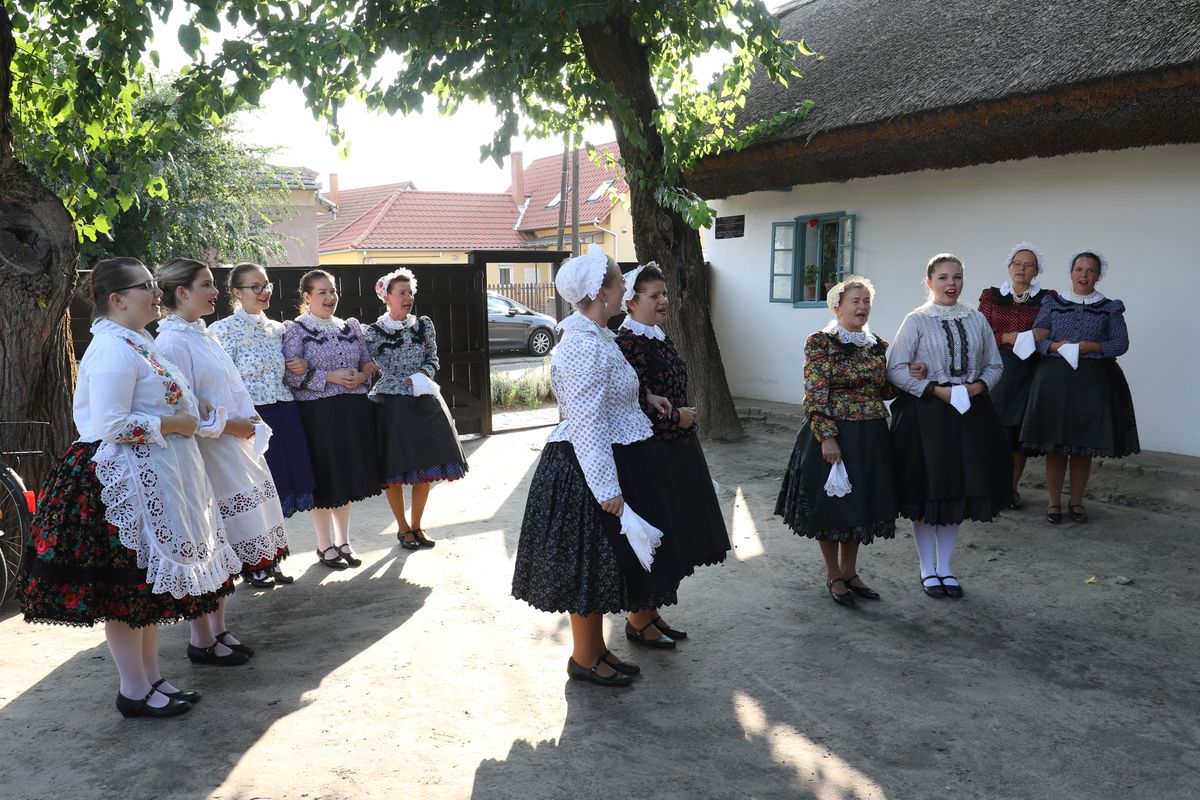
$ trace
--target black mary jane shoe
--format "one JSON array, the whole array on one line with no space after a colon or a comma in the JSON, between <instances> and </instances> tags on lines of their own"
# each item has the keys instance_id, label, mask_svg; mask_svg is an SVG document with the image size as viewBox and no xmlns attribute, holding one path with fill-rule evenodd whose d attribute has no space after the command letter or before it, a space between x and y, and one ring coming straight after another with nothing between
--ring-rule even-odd
<instances>
[{"instance_id":1,"label":"black mary jane shoe","mask_svg":"<svg viewBox=\"0 0 1200 800\"><path fill-rule=\"evenodd\" d=\"M166 678L161 678L152 684L152 688L159 693L171 699L184 701L193 704L198 703L202 698L201 692L191 690L178 690L174 692L170 692L162 691L159 687L166 682Z\"/></svg>"},{"instance_id":2,"label":"black mary jane shoe","mask_svg":"<svg viewBox=\"0 0 1200 800\"><path fill-rule=\"evenodd\" d=\"M418 550L422 546L414 528L407 531L398 531L397 536L400 546L405 549L412 550Z\"/></svg>"},{"instance_id":3,"label":"black mary jane shoe","mask_svg":"<svg viewBox=\"0 0 1200 800\"><path fill-rule=\"evenodd\" d=\"M1076 523L1082 524L1087 522L1089 518L1085 508L1083 505L1071 505L1068 507L1071 519Z\"/></svg>"},{"instance_id":4,"label":"black mary jane shoe","mask_svg":"<svg viewBox=\"0 0 1200 800\"><path fill-rule=\"evenodd\" d=\"M347 543L336 548L342 560L351 567L355 568L359 566L363 563L353 552L351 546Z\"/></svg>"},{"instance_id":5,"label":"black mary jane shoe","mask_svg":"<svg viewBox=\"0 0 1200 800\"><path fill-rule=\"evenodd\" d=\"M1045 513L1045 518L1048 523L1054 525L1059 525L1063 520L1063 515L1061 511L1061 506L1048 506Z\"/></svg>"},{"instance_id":6,"label":"black mary jane shoe","mask_svg":"<svg viewBox=\"0 0 1200 800\"><path fill-rule=\"evenodd\" d=\"M688 635L686 631L673 628L665 624L658 615L651 622L660 632L677 641L687 639Z\"/></svg>"},{"instance_id":7,"label":"black mary jane shoe","mask_svg":"<svg viewBox=\"0 0 1200 800\"><path fill-rule=\"evenodd\" d=\"M676 646L676 641L660 631L660 636L655 639L650 639L645 636L645 631L649 628L654 626L653 622L648 623L640 629L635 629L630 622L626 619L625 628L625 634L627 639L642 646L659 649L674 649Z\"/></svg>"},{"instance_id":8,"label":"black mary jane shoe","mask_svg":"<svg viewBox=\"0 0 1200 800\"><path fill-rule=\"evenodd\" d=\"M247 656L253 656L255 651L253 649L241 642L233 643L225 641L225 637L229 637L232 635L227 631L223 631L215 636L216 640L233 651L243 653Z\"/></svg>"},{"instance_id":9,"label":"black mary jane shoe","mask_svg":"<svg viewBox=\"0 0 1200 800\"><path fill-rule=\"evenodd\" d=\"M242 576L243 580L247 585L259 588L272 588L275 584L274 577L271 571L266 570L260 571L243 571Z\"/></svg>"},{"instance_id":10,"label":"black mary jane shoe","mask_svg":"<svg viewBox=\"0 0 1200 800\"><path fill-rule=\"evenodd\" d=\"M590 668L584 668L569 658L567 668L567 673L572 680L580 680L600 686L616 688L627 687L633 683L630 675L617 672L613 675L607 677L601 675L596 671L602 659L597 659L596 663Z\"/></svg>"},{"instance_id":11,"label":"black mary jane shoe","mask_svg":"<svg viewBox=\"0 0 1200 800\"><path fill-rule=\"evenodd\" d=\"M881 597L879 593L865 586L853 586L852 581L856 579L862 580L856 574L844 580L846 587L858 597L870 600L880 600Z\"/></svg>"},{"instance_id":12,"label":"black mary jane shoe","mask_svg":"<svg viewBox=\"0 0 1200 800\"><path fill-rule=\"evenodd\" d=\"M206 648L197 647L188 643L187 648L187 655L192 664L208 664L220 666L237 666L245 664L251 658L244 653L230 648L231 652L223 656L216 654L216 643Z\"/></svg>"},{"instance_id":13,"label":"black mary jane shoe","mask_svg":"<svg viewBox=\"0 0 1200 800\"><path fill-rule=\"evenodd\" d=\"M834 602L843 606L855 606L855 595L849 590L839 593L834 591L833 584L841 582L845 588L849 586L843 578L837 578L826 582L827 590Z\"/></svg>"},{"instance_id":14,"label":"black mary jane shoe","mask_svg":"<svg viewBox=\"0 0 1200 800\"><path fill-rule=\"evenodd\" d=\"M944 599L949 596L947 590L939 577L935 575L931 575L922 579L922 589L927 596L938 599ZM937 581L933 584L925 584L929 580Z\"/></svg>"},{"instance_id":15,"label":"black mary jane shoe","mask_svg":"<svg viewBox=\"0 0 1200 800\"><path fill-rule=\"evenodd\" d=\"M956 576L950 575L945 576L939 576L939 581L941 581L944 588L946 597L953 599L963 599L964 593L961 584L959 584ZM952 579L957 582L954 584L949 584L945 582L948 579Z\"/></svg>"},{"instance_id":16,"label":"black mary jane shoe","mask_svg":"<svg viewBox=\"0 0 1200 800\"><path fill-rule=\"evenodd\" d=\"M342 559L340 553L337 548L331 545L323 550L317 549L317 555L321 564L333 570L345 570L348 566ZM331 558L327 558L325 553L332 551L336 554Z\"/></svg>"},{"instance_id":17,"label":"black mary jane shoe","mask_svg":"<svg viewBox=\"0 0 1200 800\"><path fill-rule=\"evenodd\" d=\"M617 657L608 650L601 655L601 660L619 673L632 676L640 674L640 667L632 662L617 660L610 660L610 656L614 659Z\"/></svg>"},{"instance_id":18,"label":"black mary jane shoe","mask_svg":"<svg viewBox=\"0 0 1200 800\"><path fill-rule=\"evenodd\" d=\"M1013 490L1007 507L1011 510L1019 510L1025 506L1021 496L1017 490Z\"/></svg>"},{"instance_id":19,"label":"black mary jane shoe","mask_svg":"<svg viewBox=\"0 0 1200 800\"><path fill-rule=\"evenodd\" d=\"M430 539L426 537L424 530L420 528L413 529L413 533L416 538L419 547L424 548L432 548L436 546L436 541Z\"/></svg>"},{"instance_id":20,"label":"black mary jane shoe","mask_svg":"<svg viewBox=\"0 0 1200 800\"><path fill-rule=\"evenodd\" d=\"M279 565L277 563L270 571L275 584L278 585L289 585L294 583L296 579L292 576L288 576L282 573Z\"/></svg>"},{"instance_id":21,"label":"black mary jane shoe","mask_svg":"<svg viewBox=\"0 0 1200 800\"><path fill-rule=\"evenodd\" d=\"M138 717L163 718L176 716L190 711L192 706L190 702L169 697L166 706L156 708L148 705L149 700L155 692L153 688L142 700L135 700L125 697L119 691L116 700L116 707L123 717L127 718Z\"/></svg>"}]
</instances>

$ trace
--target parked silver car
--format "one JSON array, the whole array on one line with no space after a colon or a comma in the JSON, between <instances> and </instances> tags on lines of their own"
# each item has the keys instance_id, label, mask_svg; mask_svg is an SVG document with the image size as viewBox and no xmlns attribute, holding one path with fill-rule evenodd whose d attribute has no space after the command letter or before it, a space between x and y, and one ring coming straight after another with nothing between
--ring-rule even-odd
<instances>
[{"instance_id":1,"label":"parked silver car","mask_svg":"<svg viewBox=\"0 0 1200 800\"><path fill-rule=\"evenodd\" d=\"M536 312L515 301L489 291L487 295L487 302L489 337L489 350L493 352L523 350L534 356L546 356L557 341L556 327L557 321L554 317Z\"/></svg>"}]
</instances>

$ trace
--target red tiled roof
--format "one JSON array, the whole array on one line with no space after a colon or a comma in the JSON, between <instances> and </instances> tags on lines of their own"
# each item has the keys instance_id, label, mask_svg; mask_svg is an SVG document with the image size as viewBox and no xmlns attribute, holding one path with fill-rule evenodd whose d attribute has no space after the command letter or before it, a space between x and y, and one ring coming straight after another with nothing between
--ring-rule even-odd
<instances>
[{"instance_id":1,"label":"red tiled roof","mask_svg":"<svg viewBox=\"0 0 1200 800\"><path fill-rule=\"evenodd\" d=\"M524 187L526 195L531 196L528 208L519 228L524 231L557 227L559 210L557 205L547 208L547 204L559 194L561 186L562 158L561 154L533 160L524 170ZM590 202L586 201L604 181L614 180L613 188L622 193L629 192L622 168L606 169L593 163L586 150L581 148L579 172L580 200L579 215L581 222L607 218L611 210L611 202L606 192L596 200ZM615 142L597 146L597 150L608 153L619 159L620 153ZM570 209L568 208L568 225L570 222Z\"/></svg>"},{"instance_id":2,"label":"red tiled roof","mask_svg":"<svg viewBox=\"0 0 1200 800\"><path fill-rule=\"evenodd\" d=\"M326 199L336 203L338 210L336 221L331 214L323 214L318 229L318 236L321 241L331 238L359 219L362 215L392 194L401 191L411 191L415 189L411 181L352 189L339 190L337 200L324 193Z\"/></svg>"},{"instance_id":3,"label":"red tiled roof","mask_svg":"<svg viewBox=\"0 0 1200 800\"><path fill-rule=\"evenodd\" d=\"M322 237L319 248L322 253L350 250L381 249L494 249L519 247L528 236L513 229L519 212L510 195L497 193L474 193L403 190L388 193L329 238Z\"/></svg>"}]
</instances>

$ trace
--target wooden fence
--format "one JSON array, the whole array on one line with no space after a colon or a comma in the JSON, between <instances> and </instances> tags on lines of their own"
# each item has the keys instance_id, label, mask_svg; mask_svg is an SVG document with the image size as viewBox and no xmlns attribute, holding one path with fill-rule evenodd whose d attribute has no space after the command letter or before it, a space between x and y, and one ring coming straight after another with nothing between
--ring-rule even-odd
<instances>
[{"instance_id":1,"label":"wooden fence","mask_svg":"<svg viewBox=\"0 0 1200 800\"><path fill-rule=\"evenodd\" d=\"M553 283L526 283L524 284L488 285L487 289L492 292L508 298L524 305L537 312L556 316L555 311L556 290Z\"/></svg>"}]
</instances>

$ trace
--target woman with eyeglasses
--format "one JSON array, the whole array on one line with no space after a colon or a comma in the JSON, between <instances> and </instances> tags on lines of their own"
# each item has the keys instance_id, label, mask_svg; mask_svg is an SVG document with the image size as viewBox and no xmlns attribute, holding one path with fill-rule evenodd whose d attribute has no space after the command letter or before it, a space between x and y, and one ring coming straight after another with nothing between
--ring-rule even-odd
<instances>
[{"instance_id":1,"label":"woman with eyeglasses","mask_svg":"<svg viewBox=\"0 0 1200 800\"><path fill-rule=\"evenodd\" d=\"M298 359L285 361L283 354L283 324L267 317L265 313L270 306L274 288L262 266L251 263L240 263L230 272L227 284L235 310L233 314L210 325L208 329L232 358L260 417L273 431L269 447L264 455L274 481L285 518L312 509L315 481L310 457L298 406L284 380L288 365L304 370L308 366ZM250 573L247 583L262 588L293 583L294 578L283 575L277 563L271 570Z\"/></svg>"},{"instance_id":2,"label":"woman with eyeglasses","mask_svg":"<svg viewBox=\"0 0 1200 800\"><path fill-rule=\"evenodd\" d=\"M231 578L242 566L229 544L194 435L197 429L198 402L176 365L165 358L144 327L159 317L162 292L146 267L133 257L99 261L89 279L93 305L92 339L79 365L72 415L79 434L44 481L19 582L21 603L26 621L83 626L104 622L105 637L119 675L118 711L125 717L169 717L187 712L200 698L199 692L178 690L159 672L157 624L196 619L217 610L219 599L233 590Z\"/></svg>"},{"instance_id":3,"label":"woman with eyeglasses","mask_svg":"<svg viewBox=\"0 0 1200 800\"><path fill-rule=\"evenodd\" d=\"M292 362L284 378L298 403L315 477L313 519L317 540L317 554L321 565L336 570L362 565L349 543L349 524L352 502L374 496L382 491L379 475L374 411L367 397L369 377L378 371L370 355L359 320L335 317L339 296L333 276L324 270L312 270L301 277L302 313L293 321L286 323L283 338L284 358Z\"/></svg>"}]
</instances>

